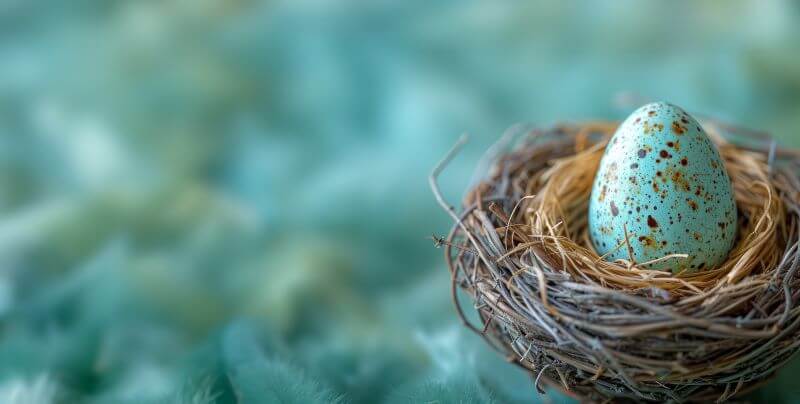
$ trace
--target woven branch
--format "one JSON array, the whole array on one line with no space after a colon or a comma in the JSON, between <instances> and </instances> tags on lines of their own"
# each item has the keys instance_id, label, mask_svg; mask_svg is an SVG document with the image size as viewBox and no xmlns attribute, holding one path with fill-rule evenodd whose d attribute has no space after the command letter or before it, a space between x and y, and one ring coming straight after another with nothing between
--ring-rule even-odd
<instances>
[{"instance_id":1,"label":"woven branch","mask_svg":"<svg viewBox=\"0 0 800 404\"><path fill-rule=\"evenodd\" d=\"M583 400L675 401L724 401L754 388L769 379L800 348L800 273L800 182L796 174L800 157L795 151L774 148L762 150L727 143L714 121L704 123L720 151L732 181L739 212L739 238L727 261L716 269L678 274L647 269L645 264L631 259L608 263L596 254L589 241L586 218L592 182L605 146L618 123L598 122L527 133L512 151L489 157L494 161L486 179L468 191L459 214L442 198L435 180L463 141L438 165L431 177L432 191L456 223L443 244L452 279L452 296L463 323L513 362L532 373L537 387L543 381ZM459 288L471 298L480 325L473 324L458 299ZM726 134L748 137L727 126Z\"/></svg>"}]
</instances>

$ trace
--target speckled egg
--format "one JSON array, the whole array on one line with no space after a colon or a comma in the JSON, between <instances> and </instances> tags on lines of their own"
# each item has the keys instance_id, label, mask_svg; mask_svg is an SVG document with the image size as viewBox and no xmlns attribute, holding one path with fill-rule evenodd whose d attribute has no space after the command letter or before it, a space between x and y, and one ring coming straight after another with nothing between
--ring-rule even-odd
<instances>
[{"instance_id":1,"label":"speckled egg","mask_svg":"<svg viewBox=\"0 0 800 404\"><path fill-rule=\"evenodd\" d=\"M671 258L649 265L653 269L669 270L674 273L712 269L723 262L728 255L735 240L737 224L737 214L732 185L717 149L698 122L681 108L665 102L656 102L644 106L635 111L621 124L607 146L594 182L589 209L589 228L591 239L597 252L609 261L630 258L624 228L628 230L628 239L636 262L642 264L674 254L688 254L688 258Z\"/></svg>"}]
</instances>

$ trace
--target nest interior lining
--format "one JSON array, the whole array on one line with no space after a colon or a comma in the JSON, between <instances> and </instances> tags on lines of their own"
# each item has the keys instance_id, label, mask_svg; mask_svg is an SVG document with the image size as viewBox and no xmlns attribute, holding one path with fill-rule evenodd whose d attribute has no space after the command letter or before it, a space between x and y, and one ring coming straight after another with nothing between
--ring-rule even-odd
<instances>
[{"instance_id":1,"label":"nest interior lining","mask_svg":"<svg viewBox=\"0 0 800 404\"><path fill-rule=\"evenodd\" d=\"M434 171L431 182L437 197L456 222L445 244L446 257L452 273L454 296L459 287L472 298L482 325L472 325L459 305L458 310L466 324L515 362L534 373L537 381L543 380L584 399L674 400L727 399L765 380L797 350L800 319L798 276L798 198L800 187L794 164L799 160L774 159L774 154L744 149L726 141L714 130L710 130L732 180L739 213L739 238L727 261L715 269L678 274L648 269L632 260L607 262L597 255L589 243L586 215L593 179L607 142L617 123L592 123L530 133L513 151L498 155L489 176L466 195L460 216L440 196L435 180L448 158Z\"/></svg>"}]
</instances>

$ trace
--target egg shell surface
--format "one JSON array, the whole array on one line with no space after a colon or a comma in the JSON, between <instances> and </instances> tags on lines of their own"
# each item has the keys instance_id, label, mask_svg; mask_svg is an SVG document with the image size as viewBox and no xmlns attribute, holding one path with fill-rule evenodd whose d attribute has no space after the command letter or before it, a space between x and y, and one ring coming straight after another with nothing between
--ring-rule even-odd
<instances>
[{"instance_id":1,"label":"egg shell surface","mask_svg":"<svg viewBox=\"0 0 800 404\"><path fill-rule=\"evenodd\" d=\"M596 251L608 261L620 259L630 260L629 242L635 262L642 264L674 254L687 254L689 258L670 258L647 267L677 272L712 269L725 261L735 241L737 226L737 212L732 185L718 150L699 123L681 108L665 102L657 102L643 106L631 114L619 127L607 146L594 182L589 208L589 233ZM628 242L626 243L625 227L628 233Z\"/></svg>"}]
</instances>

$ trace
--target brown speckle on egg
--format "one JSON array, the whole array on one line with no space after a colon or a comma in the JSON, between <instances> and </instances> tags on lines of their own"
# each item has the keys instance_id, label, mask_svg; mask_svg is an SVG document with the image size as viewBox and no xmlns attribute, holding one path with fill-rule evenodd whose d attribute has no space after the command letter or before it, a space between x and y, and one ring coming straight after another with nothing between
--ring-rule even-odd
<instances>
[{"instance_id":1,"label":"brown speckle on egg","mask_svg":"<svg viewBox=\"0 0 800 404\"><path fill-rule=\"evenodd\" d=\"M680 135L684 134L686 130L677 123L679 122L673 121L671 127L672 130L675 134Z\"/></svg>"},{"instance_id":2,"label":"brown speckle on egg","mask_svg":"<svg viewBox=\"0 0 800 404\"><path fill-rule=\"evenodd\" d=\"M651 247L651 248L656 246L656 242L653 237L649 236L641 236L640 235L639 240L645 247Z\"/></svg>"},{"instance_id":3,"label":"brown speckle on egg","mask_svg":"<svg viewBox=\"0 0 800 404\"><path fill-rule=\"evenodd\" d=\"M677 171L672 174L672 180L674 183L676 189L680 189L687 192L691 189L690 185L688 181L684 176L682 172Z\"/></svg>"},{"instance_id":4,"label":"brown speckle on egg","mask_svg":"<svg viewBox=\"0 0 800 404\"><path fill-rule=\"evenodd\" d=\"M612 215L616 217L617 216L619 215L619 210L617 206L613 200L610 204L610 207Z\"/></svg>"}]
</instances>

